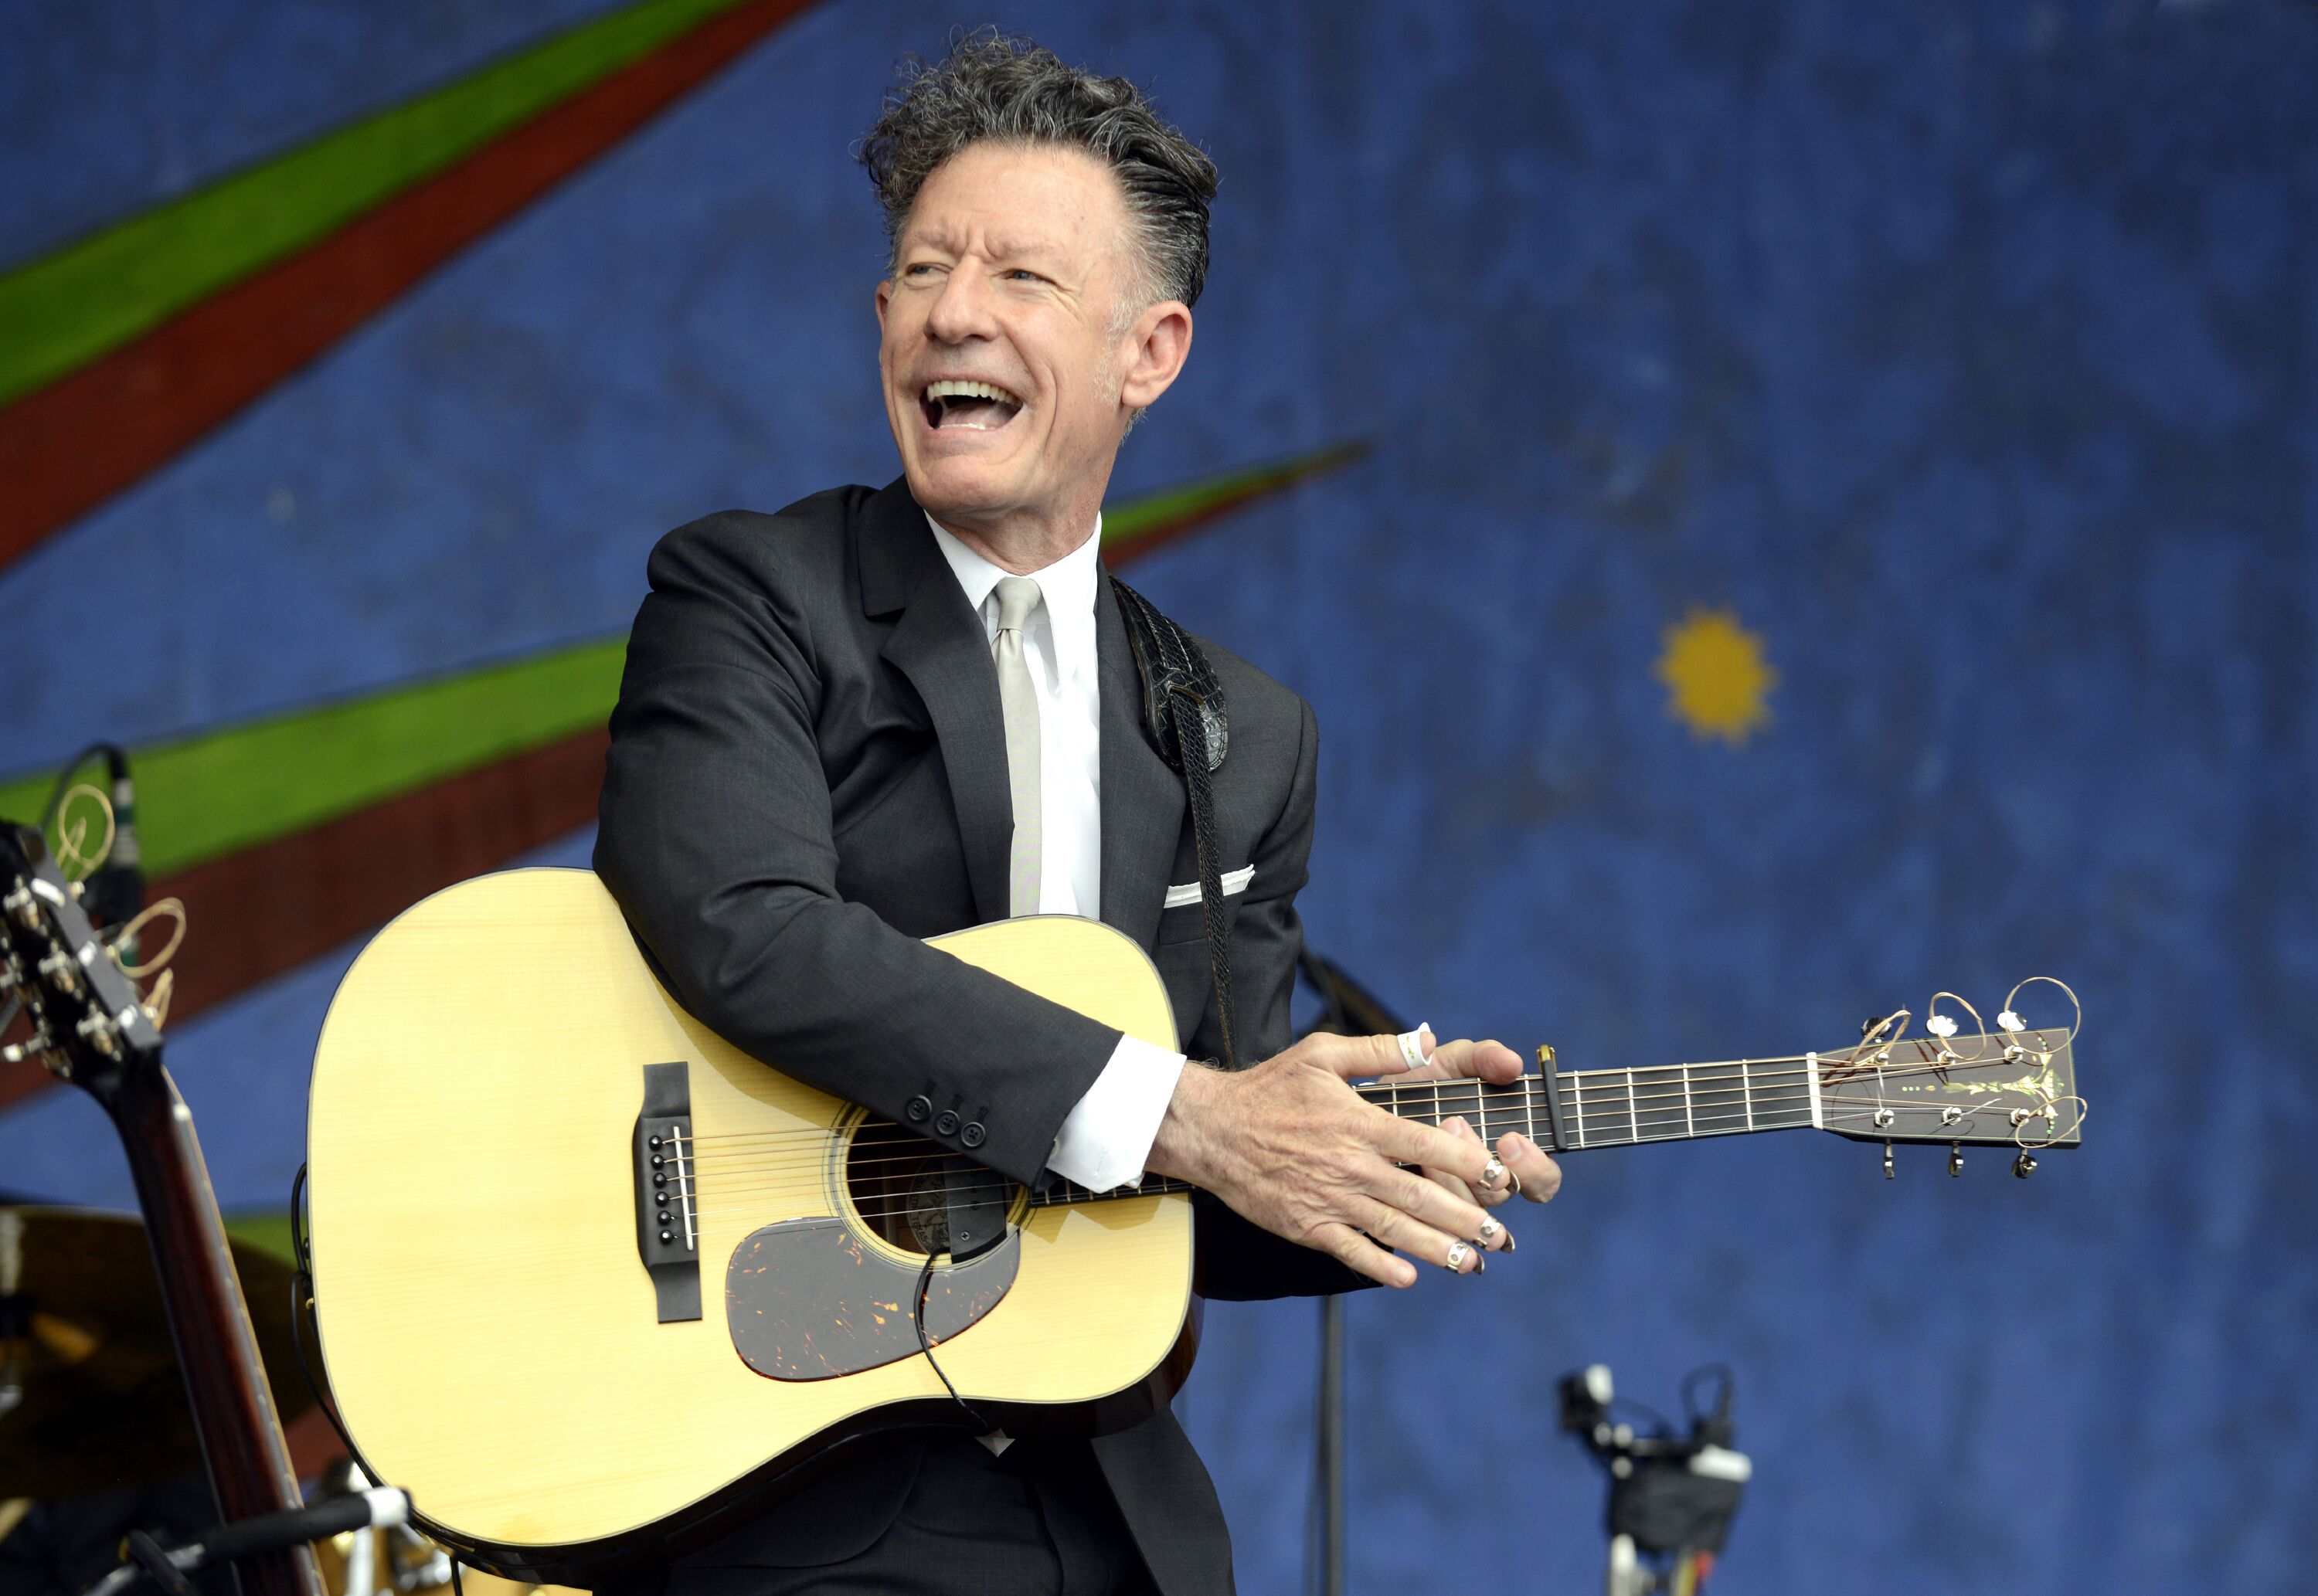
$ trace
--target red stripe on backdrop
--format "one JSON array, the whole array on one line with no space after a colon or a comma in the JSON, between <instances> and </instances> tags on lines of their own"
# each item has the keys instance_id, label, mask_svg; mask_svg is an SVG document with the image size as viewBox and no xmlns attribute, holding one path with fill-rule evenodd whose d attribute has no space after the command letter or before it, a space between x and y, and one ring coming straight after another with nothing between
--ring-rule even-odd
<instances>
[{"instance_id":1,"label":"red stripe on backdrop","mask_svg":"<svg viewBox=\"0 0 2318 1596\"><path fill-rule=\"evenodd\" d=\"M499 865L593 820L609 732L597 729L381 803L288 838L204 864L152 884L150 898L176 896L186 907L188 936L172 964L177 973L168 1018L172 1026L361 935L439 889ZM0 1064L0 1111L46 1089L52 1080L37 1063Z\"/></svg>"},{"instance_id":2,"label":"red stripe on backdrop","mask_svg":"<svg viewBox=\"0 0 2318 1596\"><path fill-rule=\"evenodd\" d=\"M443 262L609 149L799 10L807 0L752 0L640 59L301 253L216 295L118 351L0 412L0 567L160 466L386 308Z\"/></svg>"}]
</instances>

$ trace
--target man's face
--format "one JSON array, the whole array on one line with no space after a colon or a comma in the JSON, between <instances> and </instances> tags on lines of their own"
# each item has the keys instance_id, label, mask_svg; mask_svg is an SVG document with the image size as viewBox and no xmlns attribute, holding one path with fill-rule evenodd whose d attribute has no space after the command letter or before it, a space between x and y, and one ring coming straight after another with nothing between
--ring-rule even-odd
<instances>
[{"instance_id":1,"label":"man's face","mask_svg":"<svg viewBox=\"0 0 2318 1596\"><path fill-rule=\"evenodd\" d=\"M1129 221L1114 177L1097 158L1073 148L987 142L972 145L943 164L921 187L902 234L893 281L879 285L880 364L888 414L913 497L939 519L978 529L1068 514L1091 524L1127 420L1120 383L1141 336L1133 327L1115 330L1129 282Z\"/></svg>"}]
</instances>

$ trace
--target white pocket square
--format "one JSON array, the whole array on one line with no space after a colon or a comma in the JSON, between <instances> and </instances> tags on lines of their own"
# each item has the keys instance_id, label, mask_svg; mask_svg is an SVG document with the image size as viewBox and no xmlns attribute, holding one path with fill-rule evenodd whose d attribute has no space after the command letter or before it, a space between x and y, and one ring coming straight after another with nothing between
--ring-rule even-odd
<instances>
[{"instance_id":1,"label":"white pocket square","mask_svg":"<svg viewBox=\"0 0 2318 1596\"><path fill-rule=\"evenodd\" d=\"M1169 909L1196 904L1201 901L1200 883L1195 882L1170 886L1165 892L1163 907ZM1253 865L1224 873L1220 878L1221 891L1226 896L1241 893L1247 888L1255 873Z\"/></svg>"}]
</instances>

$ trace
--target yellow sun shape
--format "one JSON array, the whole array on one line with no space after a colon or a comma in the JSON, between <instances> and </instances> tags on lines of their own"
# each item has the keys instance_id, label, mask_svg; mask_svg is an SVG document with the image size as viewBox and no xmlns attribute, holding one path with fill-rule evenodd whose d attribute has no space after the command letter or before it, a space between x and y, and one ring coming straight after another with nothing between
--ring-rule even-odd
<instances>
[{"instance_id":1,"label":"yellow sun shape","mask_svg":"<svg viewBox=\"0 0 2318 1596\"><path fill-rule=\"evenodd\" d=\"M1689 726L1696 738L1719 737L1735 748L1770 720L1767 695L1779 680L1777 670L1764 660L1762 637L1741 626L1733 612L1692 608L1682 621L1664 628L1664 647L1654 673L1669 689L1668 713Z\"/></svg>"}]
</instances>

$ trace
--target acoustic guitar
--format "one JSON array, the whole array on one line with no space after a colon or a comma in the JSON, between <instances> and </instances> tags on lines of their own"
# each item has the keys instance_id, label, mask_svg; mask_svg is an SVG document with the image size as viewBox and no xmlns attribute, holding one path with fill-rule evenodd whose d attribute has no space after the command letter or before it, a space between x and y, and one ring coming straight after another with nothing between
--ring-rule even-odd
<instances>
[{"instance_id":1,"label":"acoustic guitar","mask_svg":"<svg viewBox=\"0 0 2318 1596\"><path fill-rule=\"evenodd\" d=\"M685 1012L651 975L616 906L591 872L539 869L483 876L427 899L386 928L351 967L329 1009L317 1053L309 1109L310 1195L318 1341L342 1421L367 1473L409 1490L426 1529L467 1561L514 1576L581 1584L702 1542L873 1436L969 1420L948 1389L1011 1433L1131 1424L1170 1398L1188 1373L1197 1329L1190 1206L1180 1185L1159 1178L1107 1195L1057 1182L1028 1189L736 1050ZM1807 1126L1868 1140L2044 1148L2079 1140L2070 1029L1957 1031L1936 1011L1924 1041L1901 1040L1904 1015L1829 1054L1637 1070L1558 1071L1541 1049L1541 1073L1500 1088L1467 1081L1363 1087L1371 1102L1428 1123L1461 1114L1488 1138L1515 1128L1557 1151ZM1146 953L1111 928L1065 916L1002 921L933 940L953 955L1150 1043L1176 1046L1169 1000Z\"/></svg>"}]
</instances>

